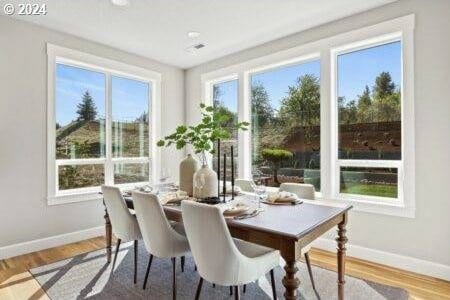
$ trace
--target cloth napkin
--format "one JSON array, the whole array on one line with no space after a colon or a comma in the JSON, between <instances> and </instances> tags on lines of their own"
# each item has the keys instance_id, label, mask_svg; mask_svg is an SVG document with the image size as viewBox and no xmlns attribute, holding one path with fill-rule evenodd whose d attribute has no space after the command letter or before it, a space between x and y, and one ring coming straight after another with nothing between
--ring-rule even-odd
<instances>
[{"instance_id":1,"label":"cloth napkin","mask_svg":"<svg viewBox=\"0 0 450 300\"><path fill-rule=\"evenodd\" d=\"M231 195L232 191L232 184L227 182L225 186L226 190L226 195ZM234 187L234 191L235 195L240 193L241 191L240 187L239 187L235 185ZM224 193L223 192L223 182L221 182L220 185L220 194Z\"/></svg>"},{"instance_id":2,"label":"cloth napkin","mask_svg":"<svg viewBox=\"0 0 450 300\"><path fill-rule=\"evenodd\" d=\"M283 203L288 202L292 203L298 200L298 197L294 194L289 192L285 192L284 191L280 192L269 192L268 195L267 200L268 202L277 203Z\"/></svg>"},{"instance_id":3,"label":"cloth napkin","mask_svg":"<svg viewBox=\"0 0 450 300\"><path fill-rule=\"evenodd\" d=\"M168 204L175 204L180 202L183 200L189 199L188 193L184 191L177 191L175 192L171 192L164 194L161 198L161 202L163 205Z\"/></svg>"}]
</instances>

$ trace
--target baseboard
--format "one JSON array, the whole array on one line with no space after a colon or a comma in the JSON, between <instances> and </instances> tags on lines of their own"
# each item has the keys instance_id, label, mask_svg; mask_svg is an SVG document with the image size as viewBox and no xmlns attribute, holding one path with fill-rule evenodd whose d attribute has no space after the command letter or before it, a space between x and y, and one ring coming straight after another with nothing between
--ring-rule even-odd
<instances>
[{"instance_id":1,"label":"baseboard","mask_svg":"<svg viewBox=\"0 0 450 300\"><path fill-rule=\"evenodd\" d=\"M12 257L41 250L59 246L80 241L99 236L104 234L104 226L99 226L101 227L96 227L69 233L44 238L21 243L0 247L0 259L3 259Z\"/></svg>"},{"instance_id":2,"label":"baseboard","mask_svg":"<svg viewBox=\"0 0 450 300\"><path fill-rule=\"evenodd\" d=\"M346 244L347 251L347 255L353 257L401 269L450 281L450 266L433 262L383 251L377 250L356 245ZM336 242L333 240L324 238L320 238L313 242L313 247L334 252L336 251Z\"/></svg>"}]
</instances>

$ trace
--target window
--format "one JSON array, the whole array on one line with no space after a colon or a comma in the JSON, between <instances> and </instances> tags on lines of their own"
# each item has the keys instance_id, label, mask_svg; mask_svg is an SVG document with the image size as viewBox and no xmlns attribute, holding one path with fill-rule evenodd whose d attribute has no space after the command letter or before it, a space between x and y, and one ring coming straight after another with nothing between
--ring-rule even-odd
<instances>
[{"instance_id":1,"label":"window","mask_svg":"<svg viewBox=\"0 0 450 300\"><path fill-rule=\"evenodd\" d=\"M150 159L153 153L152 141L156 139L152 130L154 111L154 97L159 94L160 79L157 73L126 65L68 49L48 44L49 84L48 148L49 178L48 190L50 204L92 199L98 198L99 185L105 184L134 185L150 181L154 173Z\"/></svg>"},{"instance_id":2,"label":"window","mask_svg":"<svg viewBox=\"0 0 450 300\"><path fill-rule=\"evenodd\" d=\"M337 177L339 189L339 197L355 197L357 194L359 199L370 199L374 197L394 200L398 198L398 172L401 167L402 151L402 127L401 108L402 98L401 91L402 83L401 72L402 68L401 57L401 40L396 40L356 49L351 48L336 53L336 61L337 75L336 79L337 93L337 144L337 165L340 173Z\"/></svg>"},{"instance_id":3,"label":"window","mask_svg":"<svg viewBox=\"0 0 450 300\"><path fill-rule=\"evenodd\" d=\"M237 103L233 104L240 121L250 121L252 130L238 133L239 154L238 159L240 177L250 179L256 174L263 177L268 185L276 186L283 182L306 182L314 185L317 197L325 200L351 203L356 210L400 216L413 217L415 213L414 110L414 57L413 53L414 15L409 15L274 53L204 74L201 79L206 97L212 101L213 87L233 81L238 88Z\"/></svg>"},{"instance_id":4,"label":"window","mask_svg":"<svg viewBox=\"0 0 450 300\"><path fill-rule=\"evenodd\" d=\"M320 192L320 60L313 61L281 67L252 74L251 79L250 99L251 103L252 169L253 173L266 179L266 183L270 186L278 186L283 182L312 183L316 190Z\"/></svg>"},{"instance_id":5,"label":"window","mask_svg":"<svg viewBox=\"0 0 450 300\"><path fill-rule=\"evenodd\" d=\"M238 80L228 80L223 82L218 82L212 85L212 98L213 106L221 111L221 112L230 116L230 125L237 122L238 118ZM231 180L231 146L233 146L235 176L238 176L238 134L236 130L231 130L231 138L227 140L221 140L220 155L221 153L221 161L223 161L223 155L226 154L227 162L226 180ZM217 154L217 145L214 145L216 150L213 160L213 168L218 173L217 166L218 159ZM223 164L221 167L223 173Z\"/></svg>"}]
</instances>

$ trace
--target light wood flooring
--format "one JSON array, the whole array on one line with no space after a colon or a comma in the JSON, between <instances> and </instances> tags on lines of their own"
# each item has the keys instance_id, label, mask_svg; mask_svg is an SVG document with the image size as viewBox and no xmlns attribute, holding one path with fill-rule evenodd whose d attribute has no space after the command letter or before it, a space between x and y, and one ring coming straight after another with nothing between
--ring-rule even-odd
<instances>
[{"instance_id":1,"label":"light wood flooring","mask_svg":"<svg viewBox=\"0 0 450 300\"><path fill-rule=\"evenodd\" d=\"M98 237L92 239L40 251L3 260L0 260L0 300L13 299L48 299L45 293L27 270L35 267L47 264L83 253L99 249L105 247L104 237ZM411 299L450 299L450 282L370 262L354 258L347 257L346 270L346 274L351 276L369 280L388 285L400 287L408 290ZM336 254L321 250L313 249L310 256L313 264L327 269L336 270Z\"/></svg>"}]
</instances>

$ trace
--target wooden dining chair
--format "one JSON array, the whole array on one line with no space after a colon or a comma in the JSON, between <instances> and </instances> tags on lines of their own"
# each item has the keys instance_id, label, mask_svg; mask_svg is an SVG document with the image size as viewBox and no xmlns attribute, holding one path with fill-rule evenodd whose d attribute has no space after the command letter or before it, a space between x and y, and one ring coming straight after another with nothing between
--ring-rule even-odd
<instances>
[{"instance_id":1,"label":"wooden dining chair","mask_svg":"<svg viewBox=\"0 0 450 300\"><path fill-rule=\"evenodd\" d=\"M143 286L145 290L152 262L154 256L162 258L171 258L172 262L173 282L172 294L174 299L176 299L176 258L181 257L184 261L184 255L190 252L189 244L187 239L183 234L183 229L180 223L174 227L168 220L164 212L164 210L157 196L153 194L138 192L137 191L132 193L134 207L138 222L141 229L144 244L150 255Z\"/></svg>"},{"instance_id":2,"label":"wooden dining chair","mask_svg":"<svg viewBox=\"0 0 450 300\"><path fill-rule=\"evenodd\" d=\"M199 299L204 279L212 283L227 286L234 286L234 293L235 299L239 299L240 295L239 290L239 286L253 282L270 272L271 278L273 298L276 299L276 292L273 269L279 265L280 259L279 251L244 241L232 238L220 209L215 206L189 201L183 201L181 204L183 220L187 236L200 278L197 289L195 299Z\"/></svg>"},{"instance_id":3,"label":"wooden dining chair","mask_svg":"<svg viewBox=\"0 0 450 300\"><path fill-rule=\"evenodd\" d=\"M137 279L137 271L138 249L138 241L141 237L141 234L138 223L135 216L129 210L123 198L119 188L112 186L103 185L101 188L103 194L104 200L109 216L112 227L113 234L117 237L117 241L115 253L111 270L111 274L113 274L120 246L122 242L134 241L134 282L136 285Z\"/></svg>"},{"instance_id":4,"label":"wooden dining chair","mask_svg":"<svg viewBox=\"0 0 450 300\"><path fill-rule=\"evenodd\" d=\"M290 183L283 183L280 185L279 192L283 191L292 193L296 195L302 199L315 200L315 190L313 184ZM309 252L311 248L311 243L301 249L301 254L304 256L312 286L315 292L317 293L312 272L312 269L310 261Z\"/></svg>"}]
</instances>

